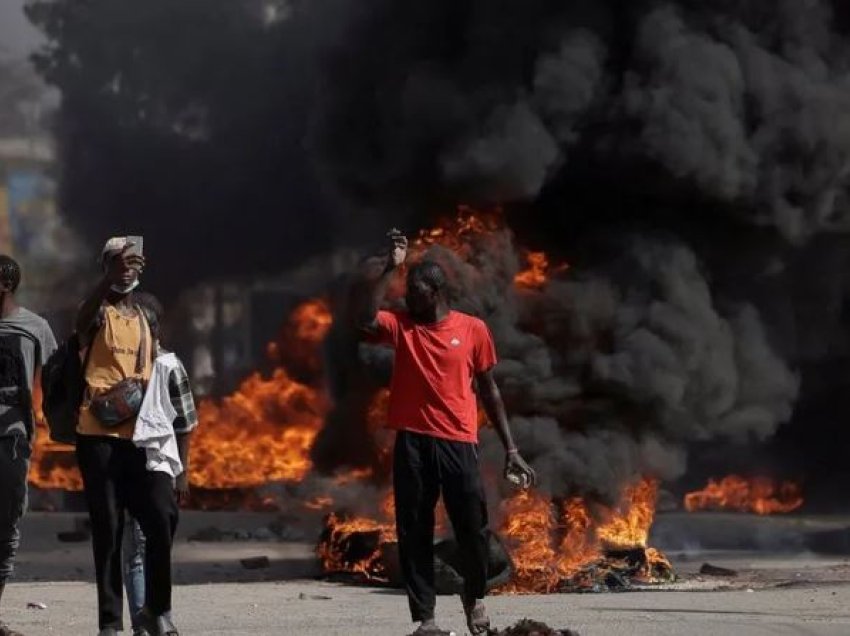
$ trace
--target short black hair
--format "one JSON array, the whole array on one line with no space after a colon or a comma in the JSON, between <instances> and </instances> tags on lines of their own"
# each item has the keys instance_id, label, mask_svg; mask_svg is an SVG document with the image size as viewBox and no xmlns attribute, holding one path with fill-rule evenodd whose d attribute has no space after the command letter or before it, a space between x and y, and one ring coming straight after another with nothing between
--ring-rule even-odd
<instances>
[{"instance_id":1,"label":"short black hair","mask_svg":"<svg viewBox=\"0 0 850 636\"><path fill-rule=\"evenodd\" d=\"M0 283L7 285L12 293L16 292L20 284L21 278L21 269L19 264L10 256L3 254L0 257Z\"/></svg>"},{"instance_id":2,"label":"short black hair","mask_svg":"<svg viewBox=\"0 0 850 636\"><path fill-rule=\"evenodd\" d=\"M417 263L410 268L408 276L410 280L423 282L429 286L435 291L440 292L446 289L448 285L448 279L445 271L439 263L431 260L424 260Z\"/></svg>"}]
</instances>

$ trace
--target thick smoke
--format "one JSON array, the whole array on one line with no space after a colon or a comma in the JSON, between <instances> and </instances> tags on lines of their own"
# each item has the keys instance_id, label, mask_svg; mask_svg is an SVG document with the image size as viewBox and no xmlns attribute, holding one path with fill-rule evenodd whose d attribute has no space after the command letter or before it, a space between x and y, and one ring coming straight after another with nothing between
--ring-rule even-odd
<instances>
[{"instance_id":1,"label":"thick smoke","mask_svg":"<svg viewBox=\"0 0 850 636\"><path fill-rule=\"evenodd\" d=\"M351 22L344 49L348 62L335 65L322 106L324 116L318 129L322 162L348 195L384 202L411 192L443 192L448 188L489 200L534 200L550 181L569 169L575 145L599 161L615 161L634 170L659 170L666 180L730 207L745 221L775 227L789 240L802 241L822 231L849 229L845 193L850 165L850 80L847 76L850 46L834 26L831 9L825 2L635 2L629 7L610 0L591 9L581 3L524 2L521 8L505 4L432 2L416 11L402 12L378 0ZM370 126L350 126L352 120L369 121ZM381 56L359 54L379 50Z\"/></svg>"},{"instance_id":2,"label":"thick smoke","mask_svg":"<svg viewBox=\"0 0 850 636\"><path fill-rule=\"evenodd\" d=\"M837 355L848 287L837 255L850 227L846 192L850 175L850 54L845 11L837 16L827 0L806 2L650 1L483 3L434 2L409 10L381 0L372 0L337 32L345 35L329 62L312 135L315 158L327 182L350 207L383 210L389 226L401 215L459 201L508 203L508 218L524 242L572 262L573 268L541 291L514 295L510 278L517 266L515 249L480 247L469 263L443 253L459 284L457 306L487 318L504 357L498 373L520 440L553 493L577 491L609 497L634 475L649 472L670 479L684 472L689 448L709 442L744 444L769 440L793 415L799 389L797 363ZM835 238L828 251L811 247L826 235ZM805 278L812 270L822 277L814 287Z\"/></svg>"},{"instance_id":3,"label":"thick smoke","mask_svg":"<svg viewBox=\"0 0 850 636\"><path fill-rule=\"evenodd\" d=\"M674 241L650 238L634 241L608 269L584 274L566 273L539 291L516 291L513 282L518 260L508 232L479 238L465 258L442 248L433 248L428 255L444 263L454 282L453 297L456 307L485 317L493 332L503 360L496 371L510 410L518 441L540 473L543 487L556 495L587 494L613 500L624 484L645 473L672 480L684 472L688 445L708 441L742 442L767 440L790 417L798 386L796 378L768 344L757 311L749 305L719 310L693 251ZM495 435L487 435L485 452L495 461L501 457Z\"/></svg>"},{"instance_id":4,"label":"thick smoke","mask_svg":"<svg viewBox=\"0 0 850 636\"><path fill-rule=\"evenodd\" d=\"M527 0L519 2L460 0L402 3L392 0L222 0L187 3L29 0L32 15L51 41L36 61L46 78L63 92L59 118L63 208L91 242L123 228L151 235L151 283L173 288L203 277L279 270L307 256L396 227L425 227L460 203L504 203L521 243L569 261L573 268L539 293L515 294L511 282L519 258L508 234L497 233L466 262L443 253L456 278L458 306L488 319L504 359L498 371L520 439L554 493L575 489L607 496L633 474L649 471L669 478L682 472L689 445L712 440L764 440L791 416L798 384L789 369L848 355L846 249L850 155L850 11L836 0L669 0ZM327 470L351 460L345 453L369 432L350 423L374 385L349 361L357 347L350 336L337 330L330 343L337 407L317 450L317 464ZM826 374L803 376L803 403L824 378L850 374L846 360ZM373 462L375 449L366 449L354 462ZM839 401L847 391L833 388L828 400Z\"/></svg>"},{"instance_id":5,"label":"thick smoke","mask_svg":"<svg viewBox=\"0 0 850 636\"><path fill-rule=\"evenodd\" d=\"M790 417L798 389L798 379L770 347L757 310L753 306L731 304L720 310L694 252L677 241L658 237L629 238L621 254L602 269L580 273L569 271L556 275L543 289L518 290L513 282L520 263L511 232L503 230L472 236L458 252L434 246L424 255L443 264L450 276L452 306L484 318L492 330L502 359L496 370L519 445L540 474L542 487L558 496L582 494L613 502L623 486L643 474L672 480L684 474L689 446L701 442L744 443L768 439ZM342 380L333 381L336 406L313 451L318 468L328 470L343 464L369 465L369 433L364 416L374 384L353 361L351 334L343 323L328 342L331 367ZM388 359L381 347L363 346L360 362L386 381ZM492 431L483 434L484 456L495 467L501 459L501 449ZM343 306L337 303L337 316L344 315ZM360 458L351 449L362 450Z\"/></svg>"}]
</instances>

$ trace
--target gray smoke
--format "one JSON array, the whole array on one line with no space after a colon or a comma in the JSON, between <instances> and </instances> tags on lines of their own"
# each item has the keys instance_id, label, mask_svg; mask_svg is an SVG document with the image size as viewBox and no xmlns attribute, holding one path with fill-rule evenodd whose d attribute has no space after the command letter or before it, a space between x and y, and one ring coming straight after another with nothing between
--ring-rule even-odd
<instances>
[{"instance_id":1,"label":"gray smoke","mask_svg":"<svg viewBox=\"0 0 850 636\"><path fill-rule=\"evenodd\" d=\"M767 439L790 417L798 389L797 378L770 348L756 308L746 305L719 309L693 251L676 242L654 238L633 239L627 251L604 272L566 273L542 289L517 292L512 281L517 269L517 255L508 231L474 241L464 258L442 248L432 248L427 255L443 263L453 280L453 305L485 318L492 330L502 359L496 373L509 407L518 443L540 474L543 488L557 495L586 494L613 501L624 484L645 473L672 480L684 473L688 446L696 442L723 441L740 444ZM494 434L484 434L485 456L497 464L502 455Z\"/></svg>"},{"instance_id":2,"label":"gray smoke","mask_svg":"<svg viewBox=\"0 0 850 636\"><path fill-rule=\"evenodd\" d=\"M436 1L407 10L388 0L370 0L336 32L341 38L324 78L311 145L328 183L350 210L369 208L389 227L404 213L429 226L434 203L497 202L552 255L586 250L567 273L557 275L540 291L517 292L511 282L521 256L509 232L475 240L465 259L436 247L434 253L453 274L456 307L486 318L495 335L502 359L497 371L519 441L553 494L581 493L610 498L633 476L646 473L674 479L685 471L690 447L706 442L746 444L768 440L793 414L801 383L793 366L848 349L842 314L849 287L844 273L846 233L850 230L850 44L828 1L713 0L489 3ZM485 434L485 456L501 459L492 437ZM581 241L566 232L580 226ZM604 244L601 256L585 258ZM828 235L827 250L815 247Z\"/></svg>"},{"instance_id":3,"label":"gray smoke","mask_svg":"<svg viewBox=\"0 0 850 636\"><path fill-rule=\"evenodd\" d=\"M789 239L799 241L825 230L848 230L848 216L845 193L850 165L850 84L847 42L831 31L831 13L822 2L795 3L778 2L773 13L750 21L736 19L735 13L694 11L667 3L650 12L638 23L633 65L626 75L619 113L642 124L635 148L660 163L671 175L691 181L702 190L726 202L738 202L752 221L774 225Z\"/></svg>"},{"instance_id":4,"label":"gray smoke","mask_svg":"<svg viewBox=\"0 0 850 636\"><path fill-rule=\"evenodd\" d=\"M445 193L494 201L533 201L547 185L572 168L575 146L609 170L612 159L636 170L648 167L659 171L671 186L690 189L747 222L777 228L789 241L800 242L822 231L847 231L850 225L846 194L850 165L850 43L837 31L828 2L713 1L562 3L527 2L520 5L436 1L407 11L390 2L371 0L335 34L343 39L327 77L318 110L315 145L322 169L345 200L382 204L405 202L405 208L417 208L415 196L438 197Z\"/></svg>"}]
</instances>

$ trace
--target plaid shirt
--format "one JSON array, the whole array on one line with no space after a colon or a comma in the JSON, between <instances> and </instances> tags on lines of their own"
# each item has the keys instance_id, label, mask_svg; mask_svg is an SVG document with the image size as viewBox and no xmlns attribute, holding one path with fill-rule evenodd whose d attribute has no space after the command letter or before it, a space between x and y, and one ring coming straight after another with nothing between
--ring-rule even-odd
<instances>
[{"instance_id":1,"label":"plaid shirt","mask_svg":"<svg viewBox=\"0 0 850 636\"><path fill-rule=\"evenodd\" d=\"M174 433L181 434L188 433L195 429L198 424L198 418L190 383L183 364L178 360L179 366L170 373L168 385L170 398L173 406L178 414L173 423Z\"/></svg>"}]
</instances>

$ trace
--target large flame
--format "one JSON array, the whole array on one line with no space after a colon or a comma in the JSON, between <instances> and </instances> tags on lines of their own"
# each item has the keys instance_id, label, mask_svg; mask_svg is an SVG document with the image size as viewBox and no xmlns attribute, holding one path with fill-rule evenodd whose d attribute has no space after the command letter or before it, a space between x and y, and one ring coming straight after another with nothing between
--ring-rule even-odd
<instances>
[{"instance_id":1,"label":"large flame","mask_svg":"<svg viewBox=\"0 0 850 636\"><path fill-rule=\"evenodd\" d=\"M36 382L33 392L33 399L35 418L35 430L28 481L33 486L48 489L52 488L70 491L81 491L83 486L81 474L77 468L74 447L55 443L50 440L42 409L42 393L40 383Z\"/></svg>"},{"instance_id":2,"label":"large flame","mask_svg":"<svg viewBox=\"0 0 850 636\"><path fill-rule=\"evenodd\" d=\"M234 394L219 402L204 400L199 407L199 426L192 439L190 469L190 481L193 485L217 489L260 485L273 481L297 481L302 479L312 468L309 452L326 410L316 390L292 380L283 369L277 369L269 380L255 374L248 378Z\"/></svg>"},{"instance_id":3,"label":"large flame","mask_svg":"<svg viewBox=\"0 0 850 636\"><path fill-rule=\"evenodd\" d=\"M609 556L621 552L641 553L643 563L634 577L645 583L667 580L672 569L666 557L656 549L647 547L648 533L654 518L658 485L656 480L646 478L625 490L618 505L612 508L595 507L593 511L586 501L577 497L558 503L537 490L521 491L502 503L500 534L504 539L515 568L515 575L511 582L499 590L503 593L550 593L563 588L566 581L575 580L581 587L588 568L616 567L624 557ZM392 493L385 496L381 514L376 518L332 513L326 516L324 533L316 550L325 572L359 574L369 579L386 580L383 546L396 541L393 519ZM445 532L447 524L444 510L440 506L436 530L438 536ZM324 497L319 503L321 508L332 509L334 501Z\"/></svg>"},{"instance_id":4,"label":"large flame","mask_svg":"<svg viewBox=\"0 0 850 636\"><path fill-rule=\"evenodd\" d=\"M653 479L643 479L635 485L626 489L619 507L614 511L609 512L605 522L597 529L597 537L608 546L620 548L624 547L647 546L649 531L654 519L658 490L658 482Z\"/></svg>"},{"instance_id":5,"label":"large flame","mask_svg":"<svg viewBox=\"0 0 850 636\"><path fill-rule=\"evenodd\" d=\"M331 311L322 299L311 299L296 307L288 317L276 342L269 345L269 356L279 367L268 379L256 373L246 379L234 394L221 400L203 400L198 407L200 425L194 435L191 449L190 480L193 486L205 489L231 489L251 487L271 481L299 481L310 471L309 450L327 412L320 386L321 359L320 346L332 323ZM456 217L446 220L433 229L422 231L411 244L414 257L433 245L439 245L463 255L469 251L472 238L505 228L500 210L479 212L461 206ZM48 489L81 490L82 482L72 449L51 443L43 423L39 421L29 480L32 485ZM380 428L386 408L387 392L382 390L376 397L369 418L373 431ZM381 454L382 460L389 462L389 447L384 447ZM482 412L480 419L482 423L486 420Z\"/></svg>"},{"instance_id":6,"label":"large flame","mask_svg":"<svg viewBox=\"0 0 850 636\"><path fill-rule=\"evenodd\" d=\"M502 591L516 593L548 593L558 589L563 581L575 576L590 563L604 559L608 551L644 549L648 565L667 564L666 559L655 549L646 549L649 531L654 518L658 486L655 480L646 478L625 490L618 505L610 509L591 510L587 502L580 498L573 498L557 504L539 492L523 491L503 503L501 534L506 540L516 569L515 579Z\"/></svg>"},{"instance_id":7,"label":"large flame","mask_svg":"<svg viewBox=\"0 0 850 636\"><path fill-rule=\"evenodd\" d=\"M412 243L412 252L414 256L433 245L439 245L456 253L462 257L467 256L471 250L470 239L497 231L504 228L502 212L500 207L488 212L477 211L468 206L459 206L455 217L443 220L433 228L428 230L422 230Z\"/></svg>"},{"instance_id":8,"label":"large flame","mask_svg":"<svg viewBox=\"0 0 850 636\"><path fill-rule=\"evenodd\" d=\"M322 365L321 345L333 322L332 315L326 302L321 298L306 300L296 307L291 313L281 329L278 339L268 345L268 355L271 361L298 377L314 381L321 375Z\"/></svg>"},{"instance_id":9,"label":"large flame","mask_svg":"<svg viewBox=\"0 0 850 636\"><path fill-rule=\"evenodd\" d=\"M391 490L384 497L381 509L381 520L358 516L342 515L331 512L325 520L326 527L325 534L317 547L317 554L324 570L328 572L347 572L361 574L371 579L384 577L381 545L397 541L394 519L394 500ZM350 543L357 537L371 536L371 540L360 553L352 550ZM333 502L326 502L328 506Z\"/></svg>"},{"instance_id":10,"label":"large flame","mask_svg":"<svg viewBox=\"0 0 850 636\"><path fill-rule=\"evenodd\" d=\"M689 493L685 496L684 503L686 509L691 512L699 510L730 510L755 513L761 515L792 512L802 506L804 500L801 487L794 482L786 481L778 484L772 480L764 477L746 478L735 475L729 475L718 481L711 478L704 489Z\"/></svg>"},{"instance_id":11,"label":"large flame","mask_svg":"<svg viewBox=\"0 0 850 636\"><path fill-rule=\"evenodd\" d=\"M49 435L46 425L40 418L36 423L36 434L34 439L28 480L31 485L46 489L57 489L69 491L82 491L82 478L76 464L75 452L73 447L54 443L49 440Z\"/></svg>"},{"instance_id":12,"label":"large flame","mask_svg":"<svg viewBox=\"0 0 850 636\"><path fill-rule=\"evenodd\" d=\"M190 480L194 486L224 493L252 493L254 488L273 481L299 482L311 471L310 450L328 410L320 387L321 367L320 346L333 320L325 302L316 299L303 303L290 314L277 342L269 347L270 358L279 365L269 378L256 373L246 379L235 393L219 401L205 399L199 406L200 425L193 439ZM668 564L661 554L647 546L648 533L654 517L657 482L645 479L625 490L619 504L609 509L592 505L580 498L553 500L537 491L521 491L502 504L500 529L516 567L516 578L502 591L515 592L547 592L557 590L565 580L584 575L589 564L617 562L610 554L618 550L641 552L647 581L652 578L653 564ZM325 570L357 573L373 579L386 576L382 547L396 541L392 492L386 491L374 519L335 511L335 500L327 493L316 494L303 502L305 510L325 512L325 531L316 552ZM450 250L464 258L470 255L477 237L505 229L500 210L484 213L462 207L456 217L420 233L410 248L414 259L434 244ZM44 433L37 439L30 482L44 488L77 489L82 485L68 450L49 443ZM535 290L544 287L552 273L566 269L565 265L552 268L545 252L531 252L526 255L528 266L512 280L518 290ZM368 416L371 431L377 436L386 416L388 392L384 389L375 394ZM373 479L373 469L363 468L336 475L332 481L334 488L344 488ZM390 462L390 437L378 438L381 462ZM437 535L448 526L442 507L438 509Z\"/></svg>"},{"instance_id":13,"label":"large flame","mask_svg":"<svg viewBox=\"0 0 850 636\"><path fill-rule=\"evenodd\" d=\"M327 409L319 388L297 382L282 368L277 368L268 379L256 373L247 378L232 395L221 400L203 400L198 406L199 426L194 434L191 447L190 480L193 486L208 489L225 489L255 487L271 481L299 481L312 469L309 452ZM81 490L82 480L76 465L72 448L51 443L42 417L38 417L29 482L36 487L70 490ZM284 329L288 350L298 349L302 360L309 361L318 357L318 348L331 323L331 314L325 302L317 298L299 305L291 314Z\"/></svg>"}]
</instances>

